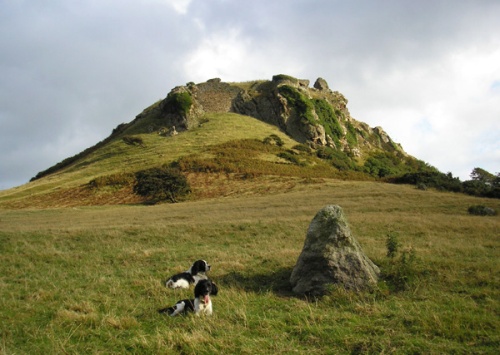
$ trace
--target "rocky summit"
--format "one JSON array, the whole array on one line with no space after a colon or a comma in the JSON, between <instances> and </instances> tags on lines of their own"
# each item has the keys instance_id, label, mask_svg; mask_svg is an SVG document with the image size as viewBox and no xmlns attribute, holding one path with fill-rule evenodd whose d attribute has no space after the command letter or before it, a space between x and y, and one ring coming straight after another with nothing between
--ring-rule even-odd
<instances>
[{"instance_id":1,"label":"rocky summit","mask_svg":"<svg viewBox=\"0 0 500 355\"><path fill-rule=\"evenodd\" d=\"M206 113L232 112L253 117L276 126L300 143L308 144L313 148L324 146L339 150L355 158L362 158L375 150L394 152L406 155L400 145L394 142L381 127L370 128L367 124L352 118L347 107L348 100L339 92L331 90L326 80L318 77L312 88L308 79L299 79L286 75L274 75L271 81L261 80L242 83L227 83L215 78L199 84L189 83L184 86L175 87L157 107L154 113L159 119L153 124L148 126L148 130L158 130L165 126L175 127L178 131L186 130L198 126ZM151 115L151 110L139 114L133 123L137 123Z\"/></svg>"},{"instance_id":2,"label":"rocky summit","mask_svg":"<svg viewBox=\"0 0 500 355\"><path fill-rule=\"evenodd\" d=\"M139 186L146 183L142 177L157 174L170 174L187 180L185 184L190 199L214 197L244 191L259 194L263 186L253 178L274 176L284 180L298 178L308 182L315 178L352 179L373 179L397 176L427 168L424 163L406 154L399 144L395 143L381 127L372 127L351 117L345 97L322 78L317 78L311 86L311 81L281 74L268 79L243 82L223 82L219 77L200 83L191 82L171 89L165 97L146 108L130 122L119 124L107 138L77 154L37 174L26 187L37 193L9 195L9 206L62 206L137 203L148 201L154 195L159 202L167 187L159 187L162 179L155 175L154 189L149 182L147 194ZM222 172L231 185L220 179ZM165 172L166 168L177 170Z\"/></svg>"}]
</instances>

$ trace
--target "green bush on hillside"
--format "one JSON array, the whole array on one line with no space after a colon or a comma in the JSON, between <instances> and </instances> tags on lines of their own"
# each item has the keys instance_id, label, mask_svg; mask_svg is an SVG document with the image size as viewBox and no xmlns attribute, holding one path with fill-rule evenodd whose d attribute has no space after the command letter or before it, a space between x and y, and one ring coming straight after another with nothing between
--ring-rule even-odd
<instances>
[{"instance_id":1,"label":"green bush on hillside","mask_svg":"<svg viewBox=\"0 0 500 355\"><path fill-rule=\"evenodd\" d=\"M363 166L363 170L369 174L376 177L383 177L390 176L399 175L405 171L402 171L401 161L394 155L389 153L383 152L378 152L371 155L365 162Z\"/></svg>"},{"instance_id":2,"label":"green bush on hillside","mask_svg":"<svg viewBox=\"0 0 500 355\"><path fill-rule=\"evenodd\" d=\"M127 135L122 138L123 142L127 144L128 145L133 145L144 146L144 142L142 138L137 136L131 136Z\"/></svg>"},{"instance_id":3,"label":"green bush on hillside","mask_svg":"<svg viewBox=\"0 0 500 355\"><path fill-rule=\"evenodd\" d=\"M487 207L483 205L473 205L475 206L470 206L468 209L468 213L473 215L488 216L493 216L497 214L497 211L492 208Z\"/></svg>"},{"instance_id":4,"label":"green bush on hillside","mask_svg":"<svg viewBox=\"0 0 500 355\"><path fill-rule=\"evenodd\" d=\"M440 190L450 191L457 192L462 192L463 189L462 184L458 177L453 177L452 173L445 174L436 170L438 169L428 168L430 170L413 172L409 172L397 177L391 178L390 182L401 184L424 185L428 188L434 188Z\"/></svg>"},{"instance_id":5,"label":"green bush on hillside","mask_svg":"<svg viewBox=\"0 0 500 355\"><path fill-rule=\"evenodd\" d=\"M296 153L292 152L294 151L286 150L288 151L280 152L277 156L288 161L296 165L301 166L306 166L306 163L300 160Z\"/></svg>"},{"instance_id":6,"label":"green bush on hillside","mask_svg":"<svg viewBox=\"0 0 500 355\"><path fill-rule=\"evenodd\" d=\"M500 198L500 172L496 175L492 174L485 170L481 168L474 168L470 175L472 180L464 181L463 184L463 189L465 193L475 196L495 198Z\"/></svg>"},{"instance_id":7,"label":"green bush on hillside","mask_svg":"<svg viewBox=\"0 0 500 355\"><path fill-rule=\"evenodd\" d=\"M335 149L328 147L320 147L316 152L317 156L322 159L329 160L334 167L340 170L344 171L351 170L355 171L358 170L357 166L351 157L348 156L345 152Z\"/></svg>"},{"instance_id":8,"label":"green bush on hillside","mask_svg":"<svg viewBox=\"0 0 500 355\"><path fill-rule=\"evenodd\" d=\"M170 92L166 99L166 108L168 113L172 113L176 114L187 115L193 103L191 95L187 92L178 92L174 93Z\"/></svg>"},{"instance_id":9,"label":"green bush on hillside","mask_svg":"<svg viewBox=\"0 0 500 355\"><path fill-rule=\"evenodd\" d=\"M278 135L274 134L269 135L271 136L266 137L263 141L264 144L276 144L278 147L282 147L284 144L284 142Z\"/></svg>"},{"instance_id":10,"label":"green bush on hillside","mask_svg":"<svg viewBox=\"0 0 500 355\"><path fill-rule=\"evenodd\" d=\"M405 291L410 289L417 281L419 274L416 267L417 265L417 260L416 253L413 247L407 248L400 252L401 243L400 242L397 233L389 233L386 240L387 254L386 253L387 259L381 269L382 271L382 280L384 280L392 291ZM396 257L399 253L399 258Z\"/></svg>"},{"instance_id":11,"label":"green bush on hillside","mask_svg":"<svg viewBox=\"0 0 500 355\"><path fill-rule=\"evenodd\" d=\"M191 191L190 187L184 175L179 170L172 168L163 166L140 171L136 173L136 183L134 187L134 193L149 198L151 202L156 203L162 201L168 201L174 203L185 198Z\"/></svg>"}]
</instances>

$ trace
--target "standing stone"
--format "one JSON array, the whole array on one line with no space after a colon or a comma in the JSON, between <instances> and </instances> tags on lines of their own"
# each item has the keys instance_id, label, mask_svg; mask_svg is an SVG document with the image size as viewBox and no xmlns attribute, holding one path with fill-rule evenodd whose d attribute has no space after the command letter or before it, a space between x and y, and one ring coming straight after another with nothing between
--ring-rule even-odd
<instances>
[{"instance_id":1,"label":"standing stone","mask_svg":"<svg viewBox=\"0 0 500 355\"><path fill-rule=\"evenodd\" d=\"M340 206L328 205L318 212L310 224L307 233L303 249L293 270L290 280L294 292L299 294L320 295L326 292L325 287L329 284L338 284L349 290L359 290L373 288L378 281L379 269L363 252L359 244L351 234L347 221Z\"/></svg>"}]
</instances>

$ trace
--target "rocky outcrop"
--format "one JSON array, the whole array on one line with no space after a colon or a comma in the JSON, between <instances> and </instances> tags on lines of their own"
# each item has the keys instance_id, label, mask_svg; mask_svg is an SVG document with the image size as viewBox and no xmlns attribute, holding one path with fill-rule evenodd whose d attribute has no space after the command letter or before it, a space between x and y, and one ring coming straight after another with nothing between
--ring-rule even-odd
<instances>
[{"instance_id":1,"label":"rocky outcrop","mask_svg":"<svg viewBox=\"0 0 500 355\"><path fill-rule=\"evenodd\" d=\"M334 205L328 205L318 212L310 224L308 229L304 246L291 275L290 280L294 292L299 294L318 295L324 294L329 284L339 285L350 290L359 290L373 288L378 281L379 269L363 252L357 240L353 237L341 207Z\"/></svg>"},{"instance_id":2,"label":"rocky outcrop","mask_svg":"<svg viewBox=\"0 0 500 355\"><path fill-rule=\"evenodd\" d=\"M315 83L313 87L321 91L329 91L328 83L322 78L318 78Z\"/></svg>"},{"instance_id":3,"label":"rocky outcrop","mask_svg":"<svg viewBox=\"0 0 500 355\"><path fill-rule=\"evenodd\" d=\"M185 86L175 87L160 104L159 126L175 126L179 132L199 125L200 118L207 113L233 112L254 117L278 127L298 142L317 148L326 146L339 150L357 159L361 159L375 149L403 152L400 146L392 141L388 135L379 127L373 128L352 118L347 108L347 99L337 91L332 91L325 79L319 78L315 81L313 89L309 87L309 80L296 78L283 74L273 76L272 81L257 81L245 83L225 83L218 77L199 84L189 83ZM183 103L191 101L187 110L172 98L184 99ZM178 95L188 95L188 97L182 97Z\"/></svg>"}]
</instances>

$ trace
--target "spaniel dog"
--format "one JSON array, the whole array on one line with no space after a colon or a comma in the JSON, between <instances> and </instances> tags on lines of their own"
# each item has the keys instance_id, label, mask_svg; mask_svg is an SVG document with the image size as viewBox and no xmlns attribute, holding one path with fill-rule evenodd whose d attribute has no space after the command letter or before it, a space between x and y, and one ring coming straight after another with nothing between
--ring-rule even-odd
<instances>
[{"instance_id":1,"label":"spaniel dog","mask_svg":"<svg viewBox=\"0 0 500 355\"><path fill-rule=\"evenodd\" d=\"M193 311L197 315L203 314L206 315L212 315L213 311L210 295L217 295L218 291L217 285L210 280L206 279L204 280L200 280L196 285L194 291L194 299L186 299L178 301L174 306L165 308L159 310L159 313L166 313L171 316L175 316L179 314L185 314Z\"/></svg>"},{"instance_id":2,"label":"spaniel dog","mask_svg":"<svg viewBox=\"0 0 500 355\"><path fill-rule=\"evenodd\" d=\"M189 270L175 275L170 278L166 281L166 287L175 289L177 288L181 288L185 289L189 288L192 284L196 285L200 280L205 280L209 278L206 274L212 267L204 260L196 260L192 265Z\"/></svg>"}]
</instances>

